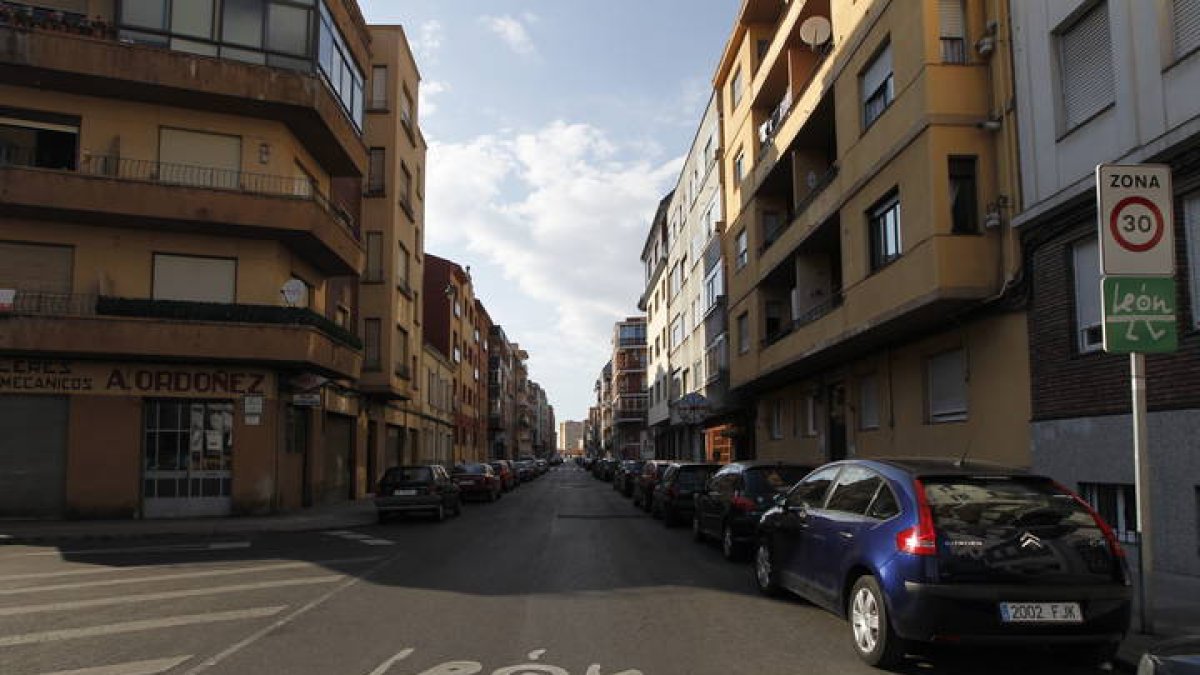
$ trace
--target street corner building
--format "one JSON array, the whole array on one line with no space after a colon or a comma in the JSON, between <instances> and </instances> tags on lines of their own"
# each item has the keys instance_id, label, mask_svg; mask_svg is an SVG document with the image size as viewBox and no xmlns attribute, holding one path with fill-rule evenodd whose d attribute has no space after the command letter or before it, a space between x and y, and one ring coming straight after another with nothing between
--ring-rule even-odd
<instances>
[{"instance_id":1,"label":"street corner building","mask_svg":"<svg viewBox=\"0 0 1200 675\"><path fill-rule=\"evenodd\" d=\"M0 4L0 517L159 517L260 513L351 499L370 493L382 466L401 451L374 420L415 427L405 408L420 338L393 338L380 352L380 335L365 330L359 278L367 271L391 279L394 292L411 296L406 257L388 255L384 266L365 243L420 256L420 185L425 145L416 126L416 70L398 27L368 28L352 0L221 2L215 0L62 0ZM409 326L419 318L414 306L381 296L390 326ZM408 196L394 212L364 208L364 195L383 190ZM382 355L397 362L386 377L360 381ZM393 145L394 166L376 158ZM376 127L390 124L406 132L387 134ZM385 246L364 233L389 237Z\"/></svg>"}]
</instances>

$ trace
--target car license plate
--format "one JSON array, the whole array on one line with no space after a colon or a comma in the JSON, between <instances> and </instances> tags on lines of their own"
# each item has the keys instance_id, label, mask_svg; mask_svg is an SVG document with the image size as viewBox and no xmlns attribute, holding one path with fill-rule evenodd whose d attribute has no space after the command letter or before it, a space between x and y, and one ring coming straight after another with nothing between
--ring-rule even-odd
<instances>
[{"instance_id":1,"label":"car license plate","mask_svg":"<svg viewBox=\"0 0 1200 675\"><path fill-rule=\"evenodd\" d=\"M1002 623L1064 623L1073 624L1082 623L1083 619L1079 604L1074 602L1034 603L1013 603L1005 602L999 604Z\"/></svg>"},{"instance_id":2,"label":"car license plate","mask_svg":"<svg viewBox=\"0 0 1200 675\"><path fill-rule=\"evenodd\" d=\"M396 496L413 496L417 494L416 490L394 490L393 495Z\"/></svg>"}]
</instances>

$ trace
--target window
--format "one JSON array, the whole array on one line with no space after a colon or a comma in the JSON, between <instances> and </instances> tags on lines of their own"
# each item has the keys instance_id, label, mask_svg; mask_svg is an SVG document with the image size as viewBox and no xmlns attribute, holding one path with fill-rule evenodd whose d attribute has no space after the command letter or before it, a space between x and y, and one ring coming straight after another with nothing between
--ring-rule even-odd
<instances>
[{"instance_id":1,"label":"window","mask_svg":"<svg viewBox=\"0 0 1200 675\"><path fill-rule=\"evenodd\" d=\"M68 294L72 293L73 261L74 247L52 245L0 242L0 288L13 289L35 293ZM38 302L50 301L43 297Z\"/></svg>"},{"instance_id":2,"label":"window","mask_svg":"<svg viewBox=\"0 0 1200 675\"><path fill-rule=\"evenodd\" d=\"M894 98L891 48L889 43L884 45L860 76L860 81L863 109L863 130L867 129L877 119L883 114Z\"/></svg>"},{"instance_id":3,"label":"window","mask_svg":"<svg viewBox=\"0 0 1200 675\"><path fill-rule=\"evenodd\" d=\"M740 102L743 91L742 75L740 67L734 73L730 85L731 108L736 108Z\"/></svg>"},{"instance_id":4,"label":"window","mask_svg":"<svg viewBox=\"0 0 1200 675\"><path fill-rule=\"evenodd\" d=\"M1102 2L1095 5L1072 24L1058 33L1059 83L1062 94L1062 118L1064 131L1072 129L1088 120L1114 102L1114 80L1111 51L1111 40L1107 4Z\"/></svg>"},{"instance_id":5,"label":"window","mask_svg":"<svg viewBox=\"0 0 1200 675\"><path fill-rule=\"evenodd\" d=\"M402 243L398 243L396 255L396 284L403 289L410 289L409 272L409 253Z\"/></svg>"},{"instance_id":6,"label":"window","mask_svg":"<svg viewBox=\"0 0 1200 675\"><path fill-rule=\"evenodd\" d=\"M735 156L733 170L734 168L734 183L740 183L743 179L745 174L744 157L744 152L740 149Z\"/></svg>"},{"instance_id":7,"label":"window","mask_svg":"<svg viewBox=\"0 0 1200 675\"><path fill-rule=\"evenodd\" d=\"M1135 486L1130 484L1079 483L1079 493L1112 528L1119 539L1127 543L1137 543L1137 506Z\"/></svg>"},{"instance_id":8,"label":"window","mask_svg":"<svg viewBox=\"0 0 1200 675\"><path fill-rule=\"evenodd\" d=\"M1200 4L1192 0L1173 0L1173 25L1174 53L1176 58L1182 58L1200 47Z\"/></svg>"},{"instance_id":9,"label":"window","mask_svg":"<svg viewBox=\"0 0 1200 675\"><path fill-rule=\"evenodd\" d=\"M367 258L363 281L366 282L381 282L384 278L382 263L383 234L380 232L366 232L366 254Z\"/></svg>"},{"instance_id":10,"label":"window","mask_svg":"<svg viewBox=\"0 0 1200 675\"><path fill-rule=\"evenodd\" d=\"M271 2L268 6L267 21L267 50L300 57L307 57L310 52L310 35L309 31L311 12L305 8Z\"/></svg>"},{"instance_id":11,"label":"window","mask_svg":"<svg viewBox=\"0 0 1200 675\"><path fill-rule=\"evenodd\" d=\"M412 96L409 91L407 85L403 85L402 89L401 104L401 119L406 129L411 131L413 112L413 103Z\"/></svg>"},{"instance_id":12,"label":"window","mask_svg":"<svg viewBox=\"0 0 1200 675\"><path fill-rule=\"evenodd\" d=\"M748 241L747 232L744 228L737 235L735 239L735 268L739 270L745 267L748 263Z\"/></svg>"},{"instance_id":13,"label":"window","mask_svg":"<svg viewBox=\"0 0 1200 675\"><path fill-rule=\"evenodd\" d=\"M396 375L404 379L410 379L412 375L408 369L409 353L409 336L407 331L402 328L396 328L394 336L395 343L393 352L394 360L394 370Z\"/></svg>"},{"instance_id":14,"label":"window","mask_svg":"<svg viewBox=\"0 0 1200 675\"><path fill-rule=\"evenodd\" d=\"M884 483L878 491L866 514L869 517L881 520L885 520L894 516L900 512L899 506L894 494L890 488Z\"/></svg>"},{"instance_id":15,"label":"window","mask_svg":"<svg viewBox=\"0 0 1200 675\"><path fill-rule=\"evenodd\" d=\"M155 254L153 258L153 299L218 303L233 303L235 299L237 259L159 254Z\"/></svg>"},{"instance_id":16,"label":"window","mask_svg":"<svg viewBox=\"0 0 1200 675\"><path fill-rule=\"evenodd\" d=\"M857 466L848 466L842 471L826 505L826 509L841 511L853 514L865 515L883 479L868 470Z\"/></svg>"},{"instance_id":17,"label":"window","mask_svg":"<svg viewBox=\"0 0 1200 675\"><path fill-rule=\"evenodd\" d=\"M971 234L978 233L978 217L976 175L976 157L950 157L948 170L949 176L949 196L952 220L952 233L957 234Z\"/></svg>"},{"instance_id":18,"label":"window","mask_svg":"<svg viewBox=\"0 0 1200 675\"><path fill-rule=\"evenodd\" d=\"M783 439L782 408L782 401L777 399L770 402L769 419L769 431L771 440Z\"/></svg>"},{"instance_id":19,"label":"window","mask_svg":"<svg viewBox=\"0 0 1200 675\"><path fill-rule=\"evenodd\" d=\"M367 193L368 196L379 196L384 194L385 188L386 166L386 153L385 148L378 147L374 147L369 149L369 159Z\"/></svg>"},{"instance_id":20,"label":"window","mask_svg":"<svg viewBox=\"0 0 1200 675\"><path fill-rule=\"evenodd\" d=\"M967 386L967 375L964 350L958 349L929 358L927 362L927 382L929 398L929 419L931 423L953 422L966 420L968 407Z\"/></svg>"},{"instance_id":21,"label":"window","mask_svg":"<svg viewBox=\"0 0 1200 675\"><path fill-rule=\"evenodd\" d=\"M159 163L157 178L159 182L226 189L239 189L241 184L242 142L240 136L235 136L169 128L159 128Z\"/></svg>"},{"instance_id":22,"label":"window","mask_svg":"<svg viewBox=\"0 0 1200 675\"><path fill-rule=\"evenodd\" d=\"M738 349L740 355L748 352L750 347L750 340L749 329L748 312L744 312L737 317L738 343Z\"/></svg>"},{"instance_id":23,"label":"window","mask_svg":"<svg viewBox=\"0 0 1200 675\"><path fill-rule=\"evenodd\" d=\"M1191 309L1193 326L1200 326L1200 192L1184 197L1184 218L1188 252L1188 262L1191 293Z\"/></svg>"},{"instance_id":24,"label":"window","mask_svg":"<svg viewBox=\"0 0 1200 675\"><path fill-rule=\"evenodd\" d=\"M175 0L172 4L170 15L171 33L178 35L184 35L209 40L213 38L213 0ZM126 2L123 6L130 4Z\"/></svg>"},{"instance_id":25,"label":"window","mask_svg":"<svg viewBox=\"0 0 1200 675\"><path fill-rule=\"evenodd\" d=\"M0 115L0 165L12 165L52 169L75 170L79 129L77 120L63 119L61 123L54 123L41 119L14 118Z\"/></svg>"},{"instance_id":26,"label":"window","mask_svg":"<svg viewBox=\"0 0 1200 675\"><path fill-rule=\"evenodd\" d=\"M965 36L965 22L963 0L939 0L939 14L941 54L943 63L962 64L966 62Z\"/></svg>"},{"instance_id":27,"label":"window","mask_svg":"<svg viewBox=\"0 0 1200 675\"><path fill-rule=\"evenodd\" d=\"M1073 246L1073 262L1076 328L1078 349L1081 353L1099 350L1102 346L1101 303L1101 279L1097 238L1092 237L1077 243Z\"/></svg>"},{"instance_id":28,"label":"window","mask_svg":"<svg viewBox=\"0 0 1200 675\"><path fill-rule=\"evenodd\" d=\"M386 65L377 65L372 67L371 92L371 109L380 110L385 110L387 107L388 96L387 78L388 69Z\"/></svg>"},{"instance_id":29,"label":"window","mask_svg":"<svg viewBox=\"0 0 1200 675\"><path fill-rule=\"evenodd\" d=\"M864 430L879 429L879 400L878 381L876 376L872 374L859 379L859 429Z\"/></svg>"},{"instance_id":30,"label":"window","mask_svg":"<svg viewBox=\"0 0 1200 675\"><path fill-rule=\"evenodd\" d=\"M788 495L787 502L790 507L821 508L824 504L825 498L830 486L840 470L841 466L832 466L815 472L795 486Z\"/></svg>"},{"instance_id":31,"label":"window","mask_svg":"<svg viewBox=\"0 0 1200 675\"><path fill-rule=\"evenodd\" d=\"M367 370L376 371L381 368L381 347L380 343L381 333L381 321L377 318L366 318L364 322L364 333L363 337L364 353L363 369Z\"/></svg>"},{"instance_id":32,"label":"window","mask_svg":"<svg viewBox=\"0 0 1200 675\"><path fill-rule=\"evenodd\" d=\"M900 221L900 204L898 194L892 193L869 211L870 244L871 268L873 272L879 270L899 257L902 251Z\"/></svg>"},{"instance_id":33,"label":"window","mask_svg":"<svg viewBox=\"0 0 1200 675\"><path fill-rule=\"evenodd\" d=\"M361 130L362 124L363 96L363 77L362 72L354 61L336 24L333 20L323 1L320 7L320 20L318 50L318 64L330 88L357 129Z\"/></svg>"},{"instance_id":34,"label":"window","mask_svg":"<svg viewBox=\"0 0 1200 675\"><path fill-rule=\"evenodd\" d=\"M124 0L121 4L121 23L125 25L149 29L162 30L166 27L167 9L167 0Z\"/></svg>"},{"instance_id":35,"label":"window","mask_svg":"<svg viewBox=\"0 0 1200 675\"><path fill-rule=\"evenodd\" d=\"M402 162L401 167L400 202L411 214L412 204L412 175L406 164Z\"/></svg>"}]
</instances>

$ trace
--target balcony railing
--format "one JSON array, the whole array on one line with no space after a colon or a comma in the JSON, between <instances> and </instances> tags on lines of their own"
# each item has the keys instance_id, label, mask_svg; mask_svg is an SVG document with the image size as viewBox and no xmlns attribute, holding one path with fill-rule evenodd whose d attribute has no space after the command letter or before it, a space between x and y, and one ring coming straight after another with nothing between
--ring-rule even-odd
<instances>
[{"instance_id":1,"label":"balcony railing","mask_svg":"<svg viewBox=\"0 0 1200 675\"><path fill-rule=\"evenodd\" d=\"M758 128L760 144L767 145L789 115L793 107L794 102L790 88L784 95L765 121Z\"/></svg>"},{"instance_id":2,"label":"balcony railing","mask_svg":"<svg viewBox=\"0 0 1200 675\"><path fill-rule=\"evenodd\" d=\"M0 310L0 318L25 316L46 317L77 317L100 316L125 317L182 321L198 321L311 326L337 341L359 350L364 347L360 338L331 320L306 308L263 305L199 302L115 297L102 295L49 293L34 291L17 290L11 311Z\"/></svg>"},{"instance_id":3,"label":"balcony railing","mask_svg":"<svg viewBox=\"0 0 1200 675\"><path fill-rule=\"evenodd\" d=\"M824 317L842 305L844 297L842 290L837 290L832 293L829 299L814 306L804 312L790 322L784 322L779 330L769 334L762 341L764 347L772 345L790 334L794 331L806 325L814 322Z\"/></svg>"},{"instance_id":4,"label":"balcony railing","mask_svg":"<svg viewBox=\"0 0 1200 675\"><path fill-rule=\"evenodd\" d=\"M728 369L728 348L727 335L722 333L705 349L705 357L706 385L721 378Z\"/></svg>"},{"instance_id":5,"label":"balcony railing","mask_svg":"<svg viewBox=\"0 0 1200 675\"><path fill-rule=\"evenodd\" d=\"M115 39L117 35L115 27L98 18L94 20L90 19L84 14L66 11L48 9L10 2L0 2L0 25L9 25L19 28L66 32L87 36Z\"/></svg>"},{"instance_id":6,"label":"balcony railing","mask_svg":"<svg viewBox=\"0 0 1200 675\"><path fill-rule=\"evenodd\" d=\"M794 203L793 210L784 216L775 227L763 229L763 243L758 250L760 254L765 251L786 232L797 219L826 188L831 184L838 174L838 169L837 165L830 165L820 176L815 176L810 184L809 189L803 196Z\"/></svg>"}]
</instances>

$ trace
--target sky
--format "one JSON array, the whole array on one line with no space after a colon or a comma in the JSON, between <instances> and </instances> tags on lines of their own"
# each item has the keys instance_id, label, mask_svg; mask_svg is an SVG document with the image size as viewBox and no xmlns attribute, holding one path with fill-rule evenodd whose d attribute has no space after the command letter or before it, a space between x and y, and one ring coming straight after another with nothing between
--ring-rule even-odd
<instances>
[{"instance_id":1,"label":"sky","mask_svg":"<svg viewBox=\"0 0 1200 675\"><path fill-rule=\"evenodd\" d=\"M595 399L593 384L611 355L613 322L640 314L636 306L645 284L640 255L657 203L674 185L711 93L711 80L741 0L359 0L367 22L403 25L421 72L417 118L430 148L426 161L426 251L470 267L475 292L510 339L529 352L530 376L545 388L558 421L584 419Z\"/></svg>"}]
</instances>

